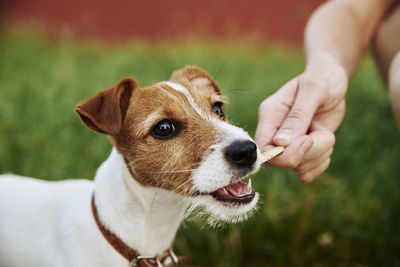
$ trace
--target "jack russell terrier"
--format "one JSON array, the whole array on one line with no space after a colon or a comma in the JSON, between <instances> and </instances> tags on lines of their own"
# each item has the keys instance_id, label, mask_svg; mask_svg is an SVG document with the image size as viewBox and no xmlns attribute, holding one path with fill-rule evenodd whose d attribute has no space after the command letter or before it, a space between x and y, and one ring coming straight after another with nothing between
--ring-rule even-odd
<instances>
[{"instance_id":1,"label":"jack russell terrier","mask_svg":"<svg viewBox=\"0 0 400 267\"><path fill-rule=\"evenodd\" d=\"M237 222L247 218L256 205L258 198L250 183L242 182L243 178L259 169L262 161L260 152L250 136L243 130L228 123L222 108L224 100L220 89L208 73L197 67L190 66L174 72L169 81L157 83L147 88L139 88L135 80L127 78L78 105L76 110L84 124L92 130L109 136L114 147L110 155L97 171L94 182L86 180L76 180L49 182L7 174L0 176L0 267L24 266L37 267L54 266L58 267L141 266L171 266L179 261L171 249L177 229L187 213L199 208L208 215L212 224L220 221Z\"/></svg>"}]
</instances>

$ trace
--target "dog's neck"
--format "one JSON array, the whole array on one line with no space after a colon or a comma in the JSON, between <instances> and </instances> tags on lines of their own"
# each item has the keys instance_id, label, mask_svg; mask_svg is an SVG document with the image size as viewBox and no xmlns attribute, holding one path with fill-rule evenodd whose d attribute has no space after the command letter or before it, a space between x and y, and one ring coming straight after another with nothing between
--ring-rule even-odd
<instances>
[{"instance_id":1,"label":"dog's neck","mask_svg":"<svg viewBox=\"0 0 400 267\"><path fill-rule=\"evenodd\" d=\"M154 256L163 252L169 248L174 239L177 230L184 216L185 211L188 205L184 198L173 193L165 190L141 186L132 176L128 170L122 157L114 148L110 156L99 168L96 175L94 192L96 205L101 223L116 235L129 246L137 251L142 255L149 256Z\"/></svg>"}]
</instances>

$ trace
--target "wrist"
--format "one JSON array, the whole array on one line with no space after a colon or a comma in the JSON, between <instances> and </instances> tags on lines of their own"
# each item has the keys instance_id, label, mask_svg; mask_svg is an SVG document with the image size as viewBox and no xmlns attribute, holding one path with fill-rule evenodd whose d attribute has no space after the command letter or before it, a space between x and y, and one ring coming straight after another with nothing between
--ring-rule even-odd
<instances>
[{"instance_id":1,"label":"wrist","mask_svg":"<svg viewBox=\"0 0 400 267\"><path fill-rule=\"evenodd\" d=\"M305 72L320 72L326 70L335 70L335 72L342 72L346 77L348 80L348 73L346 72L346 68L340 64L338 60L328 52L315 52L307 55L306 65Z\"/></svg>"},{"instance_id":2,"label":"wrist","mask_svg":"<svg viewBox=\"0 0 400 267\"><path fill-rule=\"evenodd\" d=\"M334 57L327 53L315 53L309 57L307 63L306 68L302 76L302 83L307 85L308 88L311 84L315 85L312 87L318 88L319 91L323 91L324 96L331 105L338 105L343 99L347 90L348 82L348 76L345 69Z\"/></svg>"}]
</instances>

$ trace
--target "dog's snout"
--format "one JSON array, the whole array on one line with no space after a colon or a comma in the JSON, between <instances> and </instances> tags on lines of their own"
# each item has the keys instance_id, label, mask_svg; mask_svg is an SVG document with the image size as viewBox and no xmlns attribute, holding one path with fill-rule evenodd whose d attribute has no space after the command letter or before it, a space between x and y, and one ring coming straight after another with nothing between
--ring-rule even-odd
<instances>
[{"instance_id":1,"label":"dog's snout","mask_svg":"<svg viewBox=\"0 0 400 267\"><path fill-rule=\"evenodd\" d=\"M225 153L225 158L236 167L251 167L256 160L257 158L257 148L256 144L250 141L242 141L238 142L235 142L228 147Z\"/></svg>"}]
</instances>

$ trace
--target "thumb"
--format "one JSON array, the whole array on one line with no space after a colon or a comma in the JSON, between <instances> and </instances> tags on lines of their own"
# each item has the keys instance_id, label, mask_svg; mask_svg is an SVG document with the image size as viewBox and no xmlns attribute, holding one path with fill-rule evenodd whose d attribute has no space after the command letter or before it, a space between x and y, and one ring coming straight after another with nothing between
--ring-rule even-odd
<instances>
[{"instance_id":1,"label":"thumb","mask_svg":"<svg viewBox=\"0 0 400 267\"><path fill-rule=\"evenodd\" d=\"M293 103L296 93L298 85L298 76L288 82L283 86L274 94L263 101L260 106L259 109L258 125L255 134L255 141L263 152L268 146L273 145L273 139L283 122L290 110L290 104Z\"/></svg>"},{"instance_id":2,"label":"thumb","mask_svg":"<svg viewBox=\"0 0 400 267\"><path fill-rule=\"evenodd\" d=\"M298 89L292 106L288 114L284 120L280 128L277 133L273 139L273 141L276 145L287 146L296 138L307 133L315 113L320 105L322 100L321 89L316 83L312 82L305 82L300 80Z\"/></svg>"}]
</instances>

